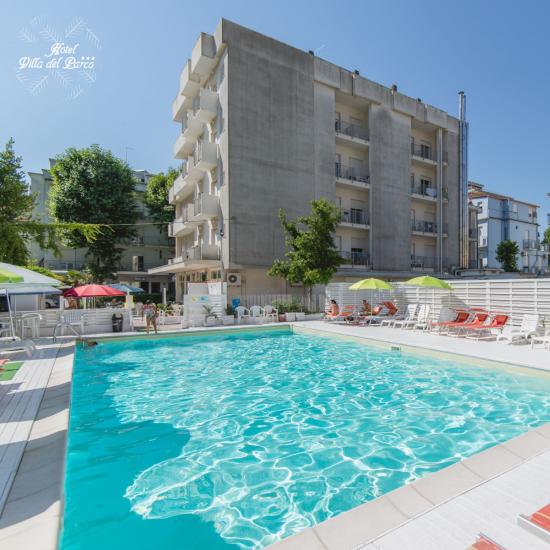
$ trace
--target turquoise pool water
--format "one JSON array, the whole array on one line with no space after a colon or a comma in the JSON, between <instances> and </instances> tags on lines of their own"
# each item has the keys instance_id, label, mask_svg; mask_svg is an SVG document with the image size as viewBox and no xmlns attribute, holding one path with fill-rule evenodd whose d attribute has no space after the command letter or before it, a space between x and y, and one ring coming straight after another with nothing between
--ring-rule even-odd
<instances>
[{"instance_id":1,"label":"turquoise pool water","mask_svg":"<svg viewBox=\"0 0 550 550\"><path fill-rule=\"evenodd\" d=\"M66 505L61 549L163 549L200 550L260 548L522 432L550 420L550 378L525 372L475 366L385 351L351 341L280 331L107 342L90 349L78 349L75 361L66 484Z\"/></svg>"}]
</instances>

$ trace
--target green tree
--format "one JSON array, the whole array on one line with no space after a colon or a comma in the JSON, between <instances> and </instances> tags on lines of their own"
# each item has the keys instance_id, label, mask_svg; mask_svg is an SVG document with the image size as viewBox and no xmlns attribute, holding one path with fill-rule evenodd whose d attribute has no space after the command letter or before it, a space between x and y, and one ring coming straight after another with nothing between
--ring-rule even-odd
<instances>
[{"instance_id":1,"label":"green tree","mask_svg":"<svg viewBox=\"0 0 550 550\"><path fill-rule=\"evenodd\" d=\"M167 232L168 223L174 220L174 206L170 204L168 198L169 190L178 175L178 171L173 168L169 168L166 174L162 173L153 176L148 180L147 187L143 200L147 207L153 221L157 222L161 230Z\"/></svg>"},{"instance_id":2,"label":"green tree","mask_svg":"<svg viewBox=\"0 0 550 550\"><path fill-rule=\"evenodd\" d=\"M499 243L496 250L496 260L501 263L501 265L505 272L518 272L517 260L517 256L519 253L519 248L516 242L508 240L504 240Z\"/></svg>"},{"instance_id":3,"label":"green tree","mask_svg":"<svg viewBox=\"0 0 550 550\"><path fill-rule=\"evenodd\" d=\"M543 241L541 241L545 244L550 244L550 226L546 228L546 229L543 236Z\"/></svg>"},{"instance_id":4,"label":"green tree","mask_svg":"<svg viewBox=\"0 0 550 550\"><path fill-rule=\"evenodd\" d=\"M271 276L283 278L292 284L301 284L304 288L304 293L308 293L311 304L311 294L313 286L320 284L328 284L343 261L334 243L333 235L341 219L340 210L325 198L311 201L311 215L299 217L294 221L289 220L283 210L279 210L279 218L285 234L285 241L289 250L286 254L287 260L276 260L268 273Z\"/></svg>"},{"instance_id":5,"label":"green tree","mask_svg":"<svg viewBox=\"0 0 550 550\"><path fill-rule=\"evenodd\" d=\"M97 145L93 145L84 149L70 148L56 158L55 164L51 170L53 178L49 196L49 208L52 216L59 222L94 224L108 226L108 230L103 230L92 243L87 242L80 232L69 229L64 232L64 239L67 245L73 248L88 247L87 255L90 261L89 269L98 280L113 276L118 267L123 249L118 244L135 235L134 225L138 216L135 193L136 182L128 165L113 155L110 151L102 149Z\"/></svg>"},{"instance_id":6,"label":"green tree","mask_svg":"<svg viewBox=\"0 0 550 550\"><path fill-rule=\"evenodd\" d=\"M25 176L22 169L21 158L16 156L14 149L14 142L11 138L0 155L0 260L8 263L23 264L28 260L28 253L27 244L31 236L27 224L31 219L32 210L34 206L34 198L29 192L29 188L25 180Z\"/></svg>"}]
</instances>

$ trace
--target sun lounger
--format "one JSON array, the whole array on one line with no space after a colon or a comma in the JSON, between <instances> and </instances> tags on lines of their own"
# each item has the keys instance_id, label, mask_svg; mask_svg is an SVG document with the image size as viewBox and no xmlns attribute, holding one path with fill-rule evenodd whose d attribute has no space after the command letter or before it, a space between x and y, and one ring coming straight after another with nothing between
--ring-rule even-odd
<instances>
[{"instance_id":1,"label":"sun lounger","mask_svg":"<svg viewBox=\"0 0 550 550\"><path fill-rule=\"evenodd\" d=\"M368 315L363 317L364 324L374 325L379 324L384 320L392 317L389 310L386 306L382 305L377 305L379 306L374 307L372 311L372 315Z\"/></svg>"},{"instance_id":2,"label":"sun lounger","mask_svg":"<svg viewBox=\"0 0 550 550\"><path fill-rule=\"evenodd\" d=\"M479 340L484 339L494 338L496 337L495 333L500 333L508 323L509 316L504 314L492 314L491 317L490 322L476 327L471 327L467 329L466 338Z\"/></svg>"},{"instance_id":3,"label":"sun lounger","mask_svg":"<svg viewBox=\"0 0 550 550\"><path fill-rule=\"evenodd\" d=\"M427 331L425 330L429 330L431 324L429 320L430 312L431 310L429 305L425 305L423 315L419 314L416 322L412 328Z\"/></svg>"},{"instance_id":4,"label":"sun lounger","mask_svg":"<svg viewBox=\"0 0 550 550\"><path fill-rule=\"evenodd\" d=\"M550 504L547 504L529 516L526 516L522 514L518 517L518 525L519 525L548 543L550 543Z\"/></svg>"},{"instance_id":5,"label":"sun lounger","mask_svg":"<svg viewBox=\"0 0 550 550\"><path fill-rule=\"evenodd\" d=\"M484 311L477 311L474 315L473 319L465 323L462 323L457 326L451 325L451 329L449 335L461 336L465 334L465 332L471 329L476 329L488 325L491 321L489 313Z\"/></svg>"},{"instance_id":6,"label":"sun lounger","mask_svg":"<svg viewBox=\"0 0 550 550\"><path fill-rule=\"evenodd\" d=\"M410 321L416 320L416 316L418 308L418 304L409 304L404 315L397 315L392 319L386 319L382 321L381 326L387 325L395 328L402 327L403 323Z\"/></svg>"},{"instance_id":7,"label":"sun lounger","mask_svg":"<svg viewBox=\"0 0 550 550\"><path fill-rule=\"evenodd\" d=\"M476 542L466 550L505 550L505 548L492 540L486 535L481 533L476 537Z\"/></svg>"},{"instance_id":8,"label":"sun lounger","mask_svg":"<svg viewBox=\"0 0 550 550\"><path fill-rule=\"evenodd\" d=\"M447 334L452 327L461 326L465 324L471 320L474 316L471 311L465 310L456 310L455 314L455 318L451 320L443 321L432 322L430 326L431 330L439 334Z\"/></svg>"},{"instance_id":9,"label":"sun lounger","mask_svg":"<svg viewBox=\"0 0 550 550\"><path fill-rule=\"evenodd\" d=\"M326 314L325 320L329 322L335 322L339 321L340 322L345 321L354 316L355 306L344 305L337 315L332 315L329 313Z\"/></svg>"},{"instance_id":10,"label":"sun lounger","mask_svg":"<svg viewBox=\"0 0 550 550\"><path fill-rule=\"evenodd\" d=\"M36 348L34 344L31 340L21 340L20 338L4 337L0 339L0 354L11 354L21 352L25 352L27 357L31 357L33 352Z\"/></svg>"},{"instance_id":11,"label":"sun lounger","mask_svg":"<svg viewBox=\"0 0 550 550\"><path fill-rule=\"evenodd\" d=\"M539 323L539 315L535 314L524 314L520 327L506 327L497 338L497 342L504 342L510 344L523 341L528 341L532 336L536 336Z\"/></svg>"}]
</instances>

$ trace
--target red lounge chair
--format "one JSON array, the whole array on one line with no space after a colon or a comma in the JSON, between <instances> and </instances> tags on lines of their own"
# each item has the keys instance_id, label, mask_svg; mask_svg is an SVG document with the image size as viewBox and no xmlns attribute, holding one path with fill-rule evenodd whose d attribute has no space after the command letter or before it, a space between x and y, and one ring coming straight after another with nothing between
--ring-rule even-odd
<instances>
[{"instance_id":1,"label":"red lounge chair","mask_svg":"<svg viewBox=\"0 0 550 550\"><path fill-rule=\"evenodd\" d=\"M332 315L329 313L326 314L325 320L329 321L344 320L354 315L354 306L343 306L340 311L337 315Z\"/></svg>"},{"instance_id":2,"label":"red lounge chair","mask_svg":"<svg viewBox=\"0 0 550 550\"><path fill-rule=\"evenodd\" d=\"M439 329L438 332L441 332L441 328L446 328L452 326L461 325L467 322L472 316L471 311L461 310L456 310L456 316L454 320L450 321L433 322L431 325L432 330L435 329Z\"/></svg>"},{"instance_id":3,"label":"red lounge chair","mask_svg":"<svg viewBox=\"0 0 550 550\"><path fill-rule=\"evenodd\" d=\"M450 326L458 329L455 335L461 335L463 331L485 327L490 322L490 318L489 313L483 311L479 311L474 314L474 317L472 321L464 323L459 323L458 327Z\"/></svg>"},{"instance_id":4,"label":"red lounge chair","mask_svg":"<svg viewBox=\"0 0 550 550\"><path fill-rule=\"evenodd\" d=\"M493 337L492 331L502 331L506 325L509 319L509 316L504 314L493 314L491 322L478 327L472 327L467 330L472 332L466 335L467 338L480 339L491 337ZM483 331L490 331L488 336L482 336Z\"/></svg>"},{"instance_id":5,"label":"red lounge chair","mask_svg":"<svg viewBox=\"0 0 550 550\"><path fill-rule=\"evenodd\" d=\"M535 512L530 516L520 515L518 518L518 524L547 542L550 542L550 505L549 503Z\"/></svg>"},{"instance_id":6,"label":"red lounge chair","mask_svg":"<svg viewBox=\"0 0 550 550\"><path fill-rule=\"evenodd\" d=\"M475 543L466 550L505 550L504 548L495 542L485 535L480 533L477 537Z\"/></svg>"}]
</instances>

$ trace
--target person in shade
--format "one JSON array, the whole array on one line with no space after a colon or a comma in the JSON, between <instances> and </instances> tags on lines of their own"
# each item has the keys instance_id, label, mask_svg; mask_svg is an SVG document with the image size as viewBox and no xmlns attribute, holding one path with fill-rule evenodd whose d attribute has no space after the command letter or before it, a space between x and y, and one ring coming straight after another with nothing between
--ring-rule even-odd
<instances>
[{"instance_id":1,"label":"person in shade","mask_svg":"<svg viewBox=\"0 0 550 550\"><path fill-rule=\"evenodd\" d=\"M147 300L146 304L144 305L143 310L145 316L146 322L146 329L148 335L152 324L156 335L158 333L157 328L157 314L158 314L156 305L150 300Z\"/></svg>"}]
</instances>

